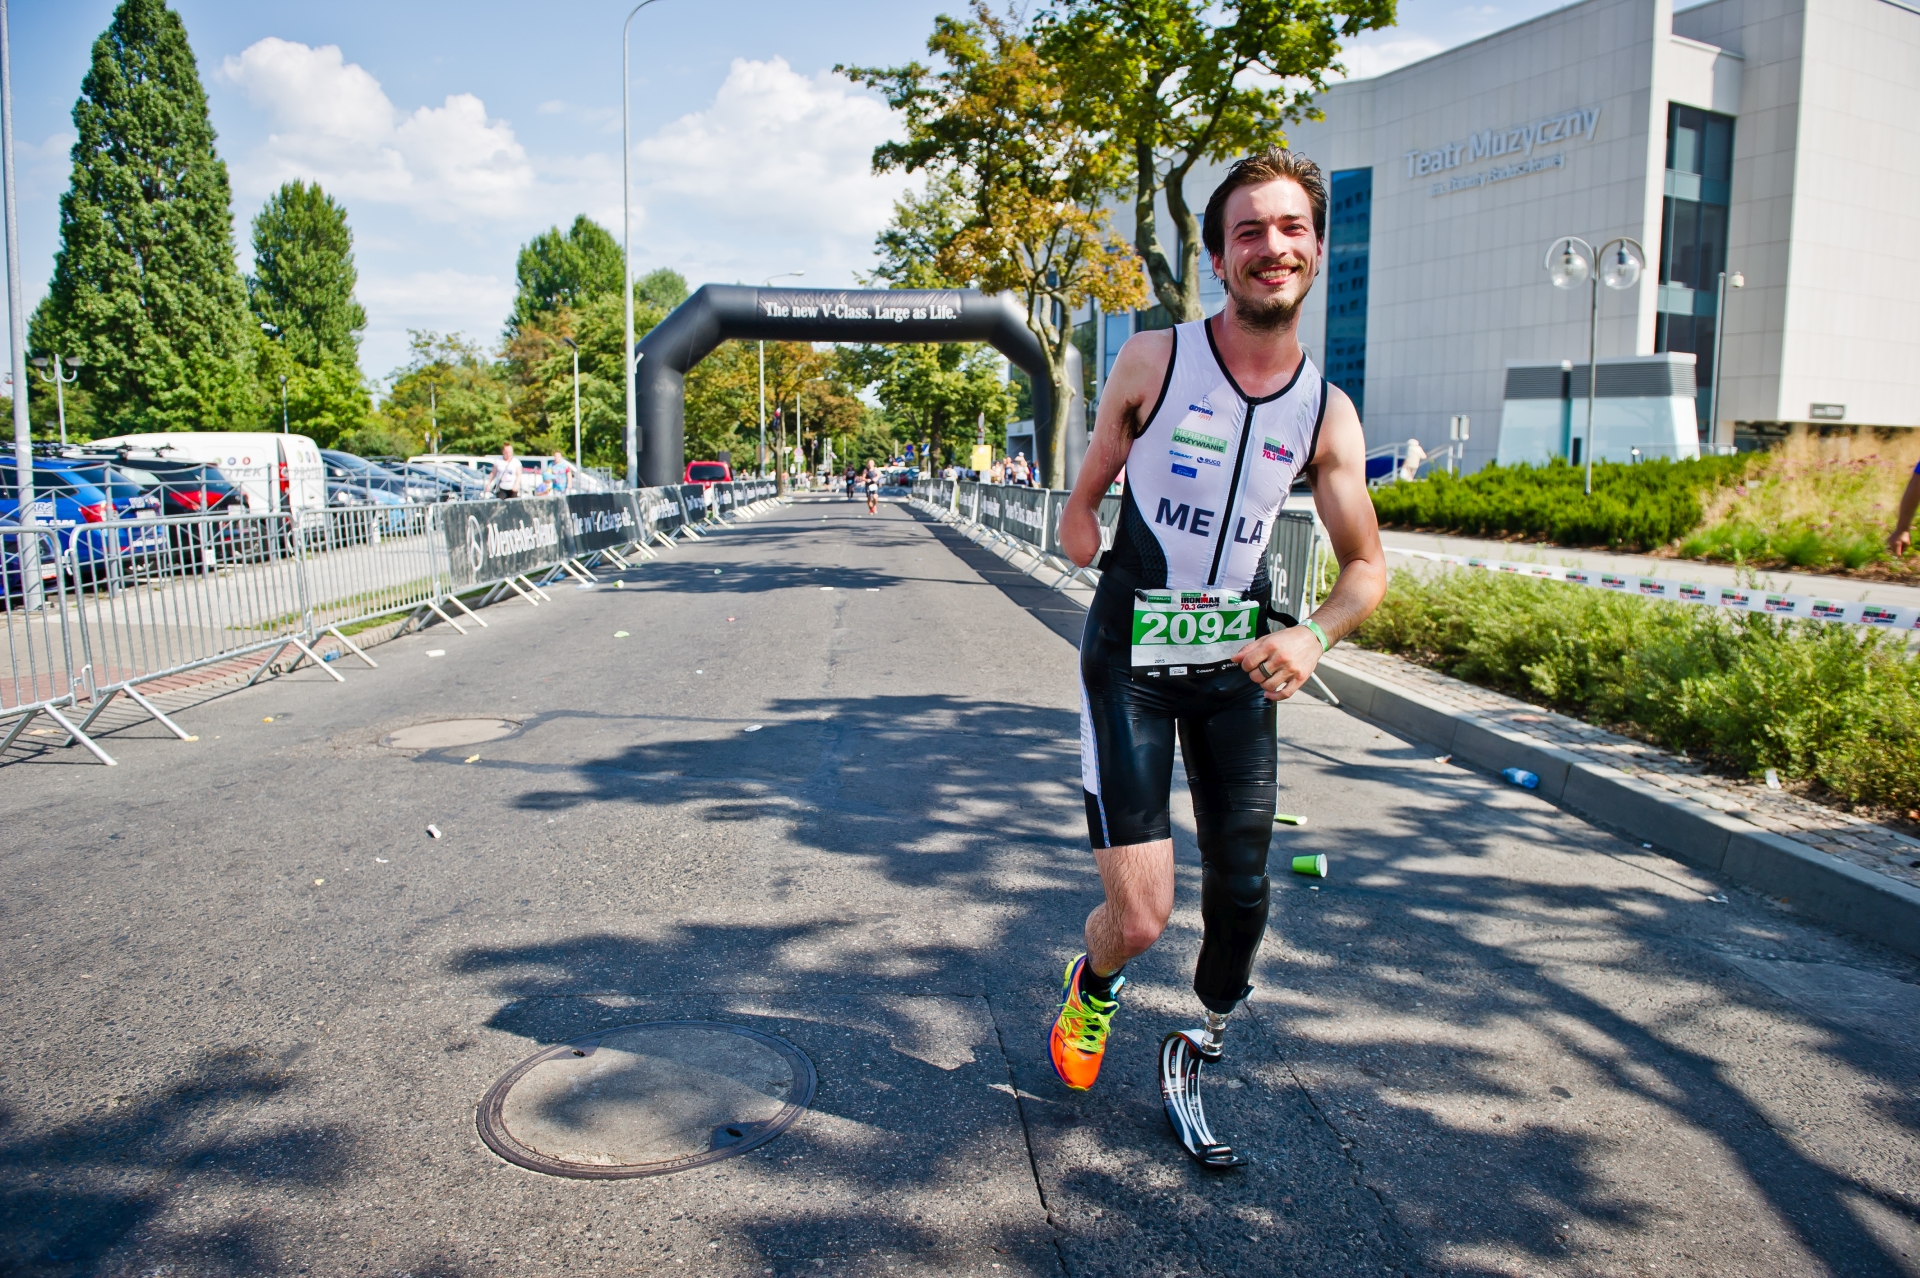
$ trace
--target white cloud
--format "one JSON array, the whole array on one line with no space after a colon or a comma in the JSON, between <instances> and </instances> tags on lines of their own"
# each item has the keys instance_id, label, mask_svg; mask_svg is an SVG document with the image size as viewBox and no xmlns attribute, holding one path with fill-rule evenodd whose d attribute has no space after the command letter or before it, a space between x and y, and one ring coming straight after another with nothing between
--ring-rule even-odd
<instances>
[{"instance_id":1,"label":"white cloud","mask_svg":"<svg viewBox=\"0 0 1920 1278\"><path fill-rule=\"evenodd\" d=\"M270 118L268 140L235 168L240 186L261 194L296 176L317 181L337 196L403 205L432 220L449 221L470 217L513 218L525 212L535 183L534 168L507 122L489 119L482 100L471 94L449 94L441 105L402 112L390 101L378 81L359 65L345 62L338 46L316 47L269 37L222 62L218 75Z\"/></svg>"},{"instance_id":2,"label":"white cloud","mask_svg":"<svg viewBox=\"0 0 1920 1278\"><path fill-rule=\"evenodd\" d=\"M1386 38L1365 37L1343 49L1339 58L1348 71L1344 79L1357 80L1381 75L1438 53L1449 47L1447 43L1421 35L1404 34Z\"/></svg>"},{"instance_id":3,"label":"white cloud","mask_svg":"<svg viewBox=\"0 0 1920 1278\"><path fill-rule=\"evenodd\" d=\"M873 236L891 217L893 201L911 184L903 174L873 175L872 149L895 134L897 121L882 102L828 71L805 77L779 57L763 62L736 58L710 106L675 120L635 145L636 193L645 211L636 213L635 236L694 279L734 279L805 265L811 279L847 275L870 266Z\"/></svg>"},{"instance_id":4,"label":"white cloud","mask_svg":"<svg viewBox=\"0 0 1920 1278\"><path fill-rule=\"evenodd\" d=\"M355 294L368 311L370 323L362 344L361 366L381 377L409 359L408 329L423 329L446 333L460 333L488 348L495 342L513 301L516 283L509 277L475 274L445 267L393 276L363 273Z\"/></svg>"}]
</instances>

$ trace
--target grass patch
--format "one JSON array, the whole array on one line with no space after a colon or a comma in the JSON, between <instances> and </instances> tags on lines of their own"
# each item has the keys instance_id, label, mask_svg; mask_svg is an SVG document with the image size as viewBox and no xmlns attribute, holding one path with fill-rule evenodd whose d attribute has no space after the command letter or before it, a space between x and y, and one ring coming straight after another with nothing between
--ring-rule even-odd
<instances>
[{"instance_id":1,"label":"grass patch","mask_svg":"<svg viewBox=\"0 0 1920 1278\"><path fill-rule=\"evenodd\" d=\"M1851 572L1873 570L1875 575L1920 576L1920 562L1901 564L1888 555L1886 544L1909 469L1873 458L1850 462L1796 462L1772 457L1736 482L1708 494L1702 526L1682 541L1676 550L1684 558L1746 564L1764 568Z\"/></svg>"},{"instance_id":2,"label":"grass patch","mask_svg":"<svg viewBox=\"0 0 1920 1278\"><path fill-rule=\"evenodd\" d=\"M1700 527L1715 494L1740 484L1762 461L1753 454L1672 462L1663 459L1639 464L1595 463L1591 498L1584 493L1584 469L1557 458L1544 465L1489 466L1466 477L1437 474L1423 480L1382 486L1371 491L1381 524L1448 531L1475 536L1541 538L1566 546L1606 546L1613 549L1644 551L1664 546Z\"/></svg>"},{"instance_id":3,"label":"grass patch","mask_svg":"<svg viewBox=\"0 0 1920 1278\"><path fill-rule=\"evenodd\" d=\"M1668 748L1685 750L1742 775L1758 775L1771 766L1787 777L1812 778L1848 801L1906 811L1920 806L1920 658L1907 653L1899 636L1844 625L1812 623L1644 600L1543 581L1464 571L1418 576L1396 569L1385 602L1355 637L1364 646L1400 654L1465 680L1525 697Z\"/></svg>"}]
</instances>

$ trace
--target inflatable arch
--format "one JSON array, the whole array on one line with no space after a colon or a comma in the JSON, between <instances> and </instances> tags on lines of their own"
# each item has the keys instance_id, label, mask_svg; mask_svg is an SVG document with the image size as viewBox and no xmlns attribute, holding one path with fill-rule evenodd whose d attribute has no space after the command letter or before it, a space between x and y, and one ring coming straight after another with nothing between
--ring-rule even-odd
<instances>
[{"instance_id":1,"label":"inflatable arch","mask_svg":"<svg viewBox=\"0 0 1920 1278\"><path fill-rule=\"evenodd\" d=\"M680 484L684 470L684 376L725 339L823 342L988 342L1028 375L1032 383L1037 452L1045 457L1051 446L1051 386L1041 346L1014 299L966 290L820 290L705 284L636 344L636 438L628 441L628 477L644 487ZM1070 412L1066 483L1076 477L1087 439L1084 415ZM1068 348L1068 384L1082 385L1078 349Z\"/></svg>"}]
</instances>

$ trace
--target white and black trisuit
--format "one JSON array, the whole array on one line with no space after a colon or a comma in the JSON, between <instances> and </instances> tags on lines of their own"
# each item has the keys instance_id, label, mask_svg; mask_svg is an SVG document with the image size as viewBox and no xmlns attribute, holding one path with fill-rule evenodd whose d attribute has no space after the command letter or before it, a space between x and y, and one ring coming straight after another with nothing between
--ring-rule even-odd
<instances>
[{"instance_id":1,"label":"white and black trisuit","mask_svg":"<svg viewBox=\"0 0 1920 1278\"><path fill-rule=\"evenodd\" d=\"M1080 652L1082 773L1090 840L1095 848L1145 843L1171 838L1169 794L1176 727L1192 793L1203 864L1203 939L1194 990L1213 1012L1228 1013L1250 989L1246 981L1266 922L1269 896L1266 862L1277 798L1274 705L1236 664L1193 667L1185 676L1131 667L1135 590L1223 590L1258 599L1269 624L1293 624L1272 610L1266 551L1276 517L1298 473L1312 461L1326 409L1327 384L1305 354L1288 384L1273 395L1249 398L1228 374L1213 342L1210 320L1174 327L1174 350L1158 400L1130 449L1119 522L1085 626Z\"/></svg>"}]
</instances>

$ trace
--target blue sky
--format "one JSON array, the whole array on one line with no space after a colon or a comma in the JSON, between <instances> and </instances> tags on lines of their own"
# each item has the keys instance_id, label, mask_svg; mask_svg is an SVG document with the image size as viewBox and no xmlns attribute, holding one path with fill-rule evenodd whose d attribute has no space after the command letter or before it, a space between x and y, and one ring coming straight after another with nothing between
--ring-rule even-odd
<instances>
[{"instance_id":1,"label":"blue sky","mask_svg":"<svg viewBox=\"0 0 1920 1278\"><path fill-rule=\"evenodd\" d=\"M620 29L628 4L583 3L569 8L492 0L462 4L175 0L192 40L233 184L237 242L245 262L249 221L278 183L296 176L319 182L349 208L369 325L361 364L378 378L405 361L409 328L460 331L486 344L496 340L512 297L515 252L534 233L585 212L618 233L620 214ZM830 73L834 63L891 64L921 56L934 15L962 8L951 0L838 0L834 4L736 0L658 0L635 19L632 55L635 269L669 264L695 284L806 269L806 283L848 284L871 263L871 243L906 180L871 175L867 157L894 125L881 102ZM95 39L111 18L112 0L16 0L11 6L22 267L29 307L43 296L57 243L57 203L68 182L72 106ZM1364 37L1345 55L1353 75L1374 75L1553 8L1547 3L1458 4L1451 0L1402 0L1399 27Z\"/></svg>"}]
</instances>

